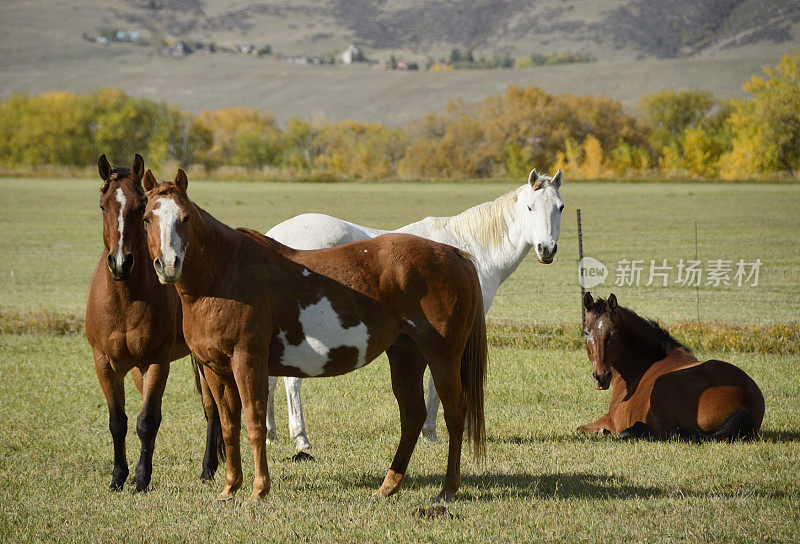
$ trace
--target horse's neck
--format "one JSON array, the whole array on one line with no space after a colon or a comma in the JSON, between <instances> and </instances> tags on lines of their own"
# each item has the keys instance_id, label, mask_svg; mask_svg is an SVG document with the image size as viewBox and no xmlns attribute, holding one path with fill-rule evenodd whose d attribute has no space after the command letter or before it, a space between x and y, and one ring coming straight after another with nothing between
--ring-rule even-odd
<instances>
[{"instance_id":1,"label":"horse's neck","mask_svg":"<svg viewBox=\"0 0 800 544\"><path fill-rule=\"evenodd\" d=\"M618 387L624 387L627 391L626 396L634 391L643 375L657 362L667 356L667 352L662 342L663 337L656 329L640 321L639 317L634 315L634 317L629 317L617 340L620 347L615 355L614 378L619 377Z\"/></svg>"},{"instance_id":2,"label":"horse's neck","mask_svg":"<svg viewBox=\"0 0 800 544\"><path fill-rule=\"evenodd\" d=\"M513 213L513 197L505 195L496 200L473 207L457 215L448 217L429 217L401 228L396 231L414 234L457 247L470 253L474 258L484 298L484 311L488 311L498 287L513 273L531 249L530 245L525 241L522 230Z\"/></svg>"},{"instance_id":3,"label":"horse's neck","mask_svg":"<svg viewBox=\"0 0 800 544\"><path fill-rule=\"evenodd\" d=\"M223 276L228 267L234 264L233 255L239 243L238 238L244 235L219 221L206 211L196 206L196 214L199 219L192 222L188 245L180 278L176 284L178 292L182 299L202 297L210 294L211 289L217 279Z\"/></svg>"}]
</instances>

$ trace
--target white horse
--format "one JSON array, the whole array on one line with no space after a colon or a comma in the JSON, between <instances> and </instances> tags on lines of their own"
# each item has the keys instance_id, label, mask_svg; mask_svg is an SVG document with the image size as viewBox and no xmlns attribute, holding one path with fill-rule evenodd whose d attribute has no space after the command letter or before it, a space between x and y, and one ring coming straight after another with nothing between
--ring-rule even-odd
<instances>
[{"instance_id":1,"label":"white horse","mask_svg":"<svg viewBox=\"0 0 800 544\"><path fill-rule=\"evenodd\" d=\"M322 214L310 213L296 216L277 225L267 232L267 236L296 249L320 249L369 238L392 232L408 233L451 245L468 252L474 257L483 296L484 310L488 312L499 287L519 265L533 247L539 260L545 264L551 263L556 253L564 205L560 192L563 176L559 169L553 178L538 174L534 168L530 173L526 184L489 202L478 205L452 217L429 217L392 231L369 228ZM285 377L290 434L299 453L311 448L304 423L300 394L301 378ZM436 421L440 401L432 380L428 379L427 418L422 431L423 436L432 442L437 442ZM274 414L274 392L278 378L270 375L267 414L268 443L277 436Z\"/></svg>"}]
</instances>

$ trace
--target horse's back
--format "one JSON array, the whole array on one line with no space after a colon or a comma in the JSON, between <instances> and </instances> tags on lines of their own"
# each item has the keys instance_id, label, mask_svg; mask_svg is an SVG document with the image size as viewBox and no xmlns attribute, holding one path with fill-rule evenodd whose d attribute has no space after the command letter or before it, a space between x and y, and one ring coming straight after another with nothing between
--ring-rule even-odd
<instances>
[{"instance_id":1,"label":"horse's back","mask_svg":"<svg viewBox=\"0 0 800 544\"><path fill-rule=\"evenodd\" d=\"M728 419L742 409L751 416L757 432L763 419L764 411L764 401L762 393L753 379L739 367L723 361L715 360L707 361L672 369L661 374L654 380L651 397L651 417L665 427L679 427L686 431L698 430L702 433L710 434L725 424Z\"/></svg>"},{"instance_id":2,"label":"horse's back","mask_svg":"<svg viewBox=\"0 0 800 544\"><path fill-rule=\"evenodd\" d=\"M313 213L306 213L291 218L271 228L265 235L277 241L292 248L305 250L329 248L356 241L371 238L384 232L345 221L325 214Z\"/></svg>"}]
</instances>

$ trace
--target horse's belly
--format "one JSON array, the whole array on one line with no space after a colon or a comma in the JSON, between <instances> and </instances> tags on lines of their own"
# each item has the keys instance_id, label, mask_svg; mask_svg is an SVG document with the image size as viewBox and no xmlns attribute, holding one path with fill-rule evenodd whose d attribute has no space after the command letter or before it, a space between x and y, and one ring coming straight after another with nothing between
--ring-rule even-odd
<instances>
[{"instance_id":1,"label":"horse's belly","mask_svg":"<svg viewBox=\"0 0 800 544\"><path fill-rule=\"evenodd\" d=\"M342 374L360 367L367 363L367 349L370 337L366 324L360 323L347 327L342 326L339 316L334 310L327 298L323 297L320 301L300 310L299 322L281 330L273 339L270 345L270 366L273 373L296 374L302 376L325 376Z\"/></svg>"}]
</instances>

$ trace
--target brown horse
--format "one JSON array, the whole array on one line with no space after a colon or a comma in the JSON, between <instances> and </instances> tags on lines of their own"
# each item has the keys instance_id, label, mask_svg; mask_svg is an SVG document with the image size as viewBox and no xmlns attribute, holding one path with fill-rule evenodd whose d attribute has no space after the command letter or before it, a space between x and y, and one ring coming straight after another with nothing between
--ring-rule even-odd
<instances>
[{"instance_id":1,"label":"brown horse","mask_svg":"<svg viewBox=\"0 0 800 544\"><path fill-rule=\"evenodd\" d=\"M186 174L180 169L174 181L156 185L144 178L149 200L144 215L149 250L160 282L174 285L182 303L186 341L203 366L204 374L220 410L227 457L226 483L219 499L232 500L242 483L239 441L242 408L254 457L255 475L251 500L266 496L270 488L266 454L266 407L269 374L304 377L340 375L362 367L386 350L389 359L393 390L400 408L401 438L393 462L376 496L387 496L398 491L426 415L422 385L423 371L427 360L443 403L450 440L447 471L440 497L449 500L460 486L460 462L465 416L470 418L469 437L478 456L485 448L483 397L486 363L486 338L480 284L470 257L455 248L409 235L389 235L323 250L294 250L249 229L237 230L224 225L188 199Z\"/></svg>"},{"instance_id":2,"label":"brown horse","mask_svg":"<svg viewBox=\"0 0 800 544\"><path fill-rule=\"evenodd\" d=\"M613 387L609 413L592 423L579 427L579 431L590 433L616 433L623 437L650 437L660 439L675 437L695 441L703 439L728 440L739 438L748 440L756 437L764 416L764 399L758 386L744 371L726 362L715 360L700 362L688 348L679 343L656 323L642 318L630 310L618 305L615 295L611 294L608 299L594 301L590 293L586 293L583 300L586 310L585 331L587 351L592 365L592 377L598 390Z\"/></svg>"},{"instance_id":3,"label":"brown horse","mask_svg":"<svg viewBox=\"0 0 800 544\"><path fill-rule=\"evenodd\" d=\"M181 306L174 288L160 284L150 263L142 217L147 200L141 183L144 171L144 160L137 153L132 168L112 168L104 155L100 157L98 164L102 182L100 199L103 221L103 236L105 248L91 279L86 310L86 334L93 351L96 373L107 402L109 411L109 425L114 447L114 465L110 489L121 491L129 473L125 449L127 418L125 411L124 376L132 369L135 383L142 395L142 408L137 421L137 433L141 441L141 452L134 479L137 491L146 491L151 480L154 443L161 420L161 402L171 362L190 353L183 337L181 322ZM221 427L210 392L206 388L204 406L208 420L208 431L202 478L210 480L217 467L221 438Z\"/></svg>"}]
</instances>

